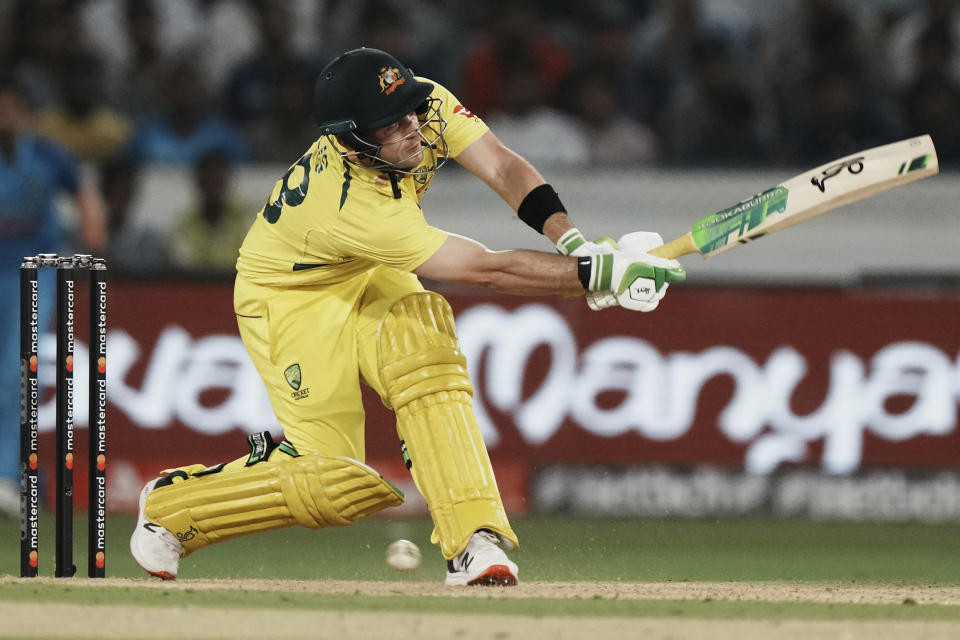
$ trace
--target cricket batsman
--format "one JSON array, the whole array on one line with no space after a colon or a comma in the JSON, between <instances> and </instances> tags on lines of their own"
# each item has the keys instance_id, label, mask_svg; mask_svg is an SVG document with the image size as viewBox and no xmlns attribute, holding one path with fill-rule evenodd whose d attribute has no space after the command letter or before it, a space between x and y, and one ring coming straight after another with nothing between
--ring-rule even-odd
<instances>
[{"instance_id":1,"label":"cricket batsman","mask_svg":"<svg viewBox=\"0 0 960 640\"><path fill-rule=\"evenodd\" d=\"M195 464L170 470L145 485L130 549L136 561L149 574L174 580L180 558L205 546L234 537L292 525L320 528L347 525L403 501L402 493L366 463L361 384L371 386L396 416L397 448L429 508L434 525L431 539L447 562L446 585L516 585L519 569L504 553L519 545L510 525L472 408L473 390L459 346L451 308L443 296L423 289L418 277L524 295L584 295L594 310L619 304L630 310L652 311L671 283L686 276L679 263L647 253L663 242L656 233L630 233L617 243L588 243L571 222L557 194L534 167L508 148L443 86L415 76L389 53L364 47L340 55L321 70L314 89L313 112L321 135L276 183L239 250L234 302L241 338L267 388L285 439L278 444L267 431L249 436L250 453L232 462L211 466ZM476 241L429 226L419 204L440 166L452 156L517 211L520 219L555 243L559 254L523 250L491 251Z\"/></svg>"}]
</instances>

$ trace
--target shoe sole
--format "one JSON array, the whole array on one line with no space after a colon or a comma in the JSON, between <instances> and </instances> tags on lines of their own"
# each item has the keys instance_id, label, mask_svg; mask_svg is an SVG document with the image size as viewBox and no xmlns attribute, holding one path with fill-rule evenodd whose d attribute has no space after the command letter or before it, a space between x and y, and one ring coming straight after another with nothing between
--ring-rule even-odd
<instances>
[{"instance_id":1,"label":"shoe sole","mask_svg":"<svg viewBox=\"0 0 960 640\"><path fill-rule=\"evenodd\" d=\"M509 568L505 565L491 565L489 568L476 578L466 583L467 586L516 586L518 582L517 578Z\"/></svg>"},{"instance_id":2,"label":"shoe sole","mask_svg":"<svg viewBox=\"0 0 960 640\"><path fill-rule=\"evenodd\" d=\"M156 577L160 578L164 580L172 581L176 580L176 576L168 572L164 571L157 572L149 570L141 565L137 562L136 564L143 570L149 574Z\"/></svg>"}]
</instances>

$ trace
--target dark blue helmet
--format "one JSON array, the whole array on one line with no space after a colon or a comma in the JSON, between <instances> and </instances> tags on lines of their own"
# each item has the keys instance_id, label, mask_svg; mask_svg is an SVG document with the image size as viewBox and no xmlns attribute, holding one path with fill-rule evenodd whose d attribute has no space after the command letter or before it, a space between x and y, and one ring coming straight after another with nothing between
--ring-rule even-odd
<instances>
[{"instance_id":1,"label":"dark blue helmet","mask_svg":"<svg viewBox=\"0 0 960 640\"><path fill-rule=\"evenodd\" d=\"M355 131L366 131L388 125L421 108L434 88L433 84L415 79L413 73L390 54L374 48L359 48L344 53L328 64L320 73L315 85L313 97L313 114L324 135L335 135Z\"/></svg>"}]
</instances>

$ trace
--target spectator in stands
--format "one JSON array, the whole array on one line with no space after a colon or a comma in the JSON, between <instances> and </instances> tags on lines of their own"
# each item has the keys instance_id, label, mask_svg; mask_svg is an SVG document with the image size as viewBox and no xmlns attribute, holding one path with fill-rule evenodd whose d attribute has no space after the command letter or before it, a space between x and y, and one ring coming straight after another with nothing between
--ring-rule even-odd
<instances>
[{"instance_id":1,"label":"spectator in stands","mask_svg":"<svg viewBox=\"0 0 960 640\"><path fill-rule=\"evenodd\" d=\"M912 135L929 132L935 142L941 162L947 167L953 166L960 158L960 121L957 116L960 111L960 80L957 76L956 63L958 52L958 33L956 21L933 24L918 38L915 50L915 67L919 73L903 93L902 102L907 122L907 134Z\"/></svg>"},{"instance_id":2,"label":"spectator in stands","mask_svg":"<svg viewBox=\"0 0 960 640\"><path fill-rule=\"evenodd\" d=\"M634 53L634 43L637 25L632 14L625 7L609 2L598 7L591 4L575 14L578 18L576 33L580 35L575 48L576 54L575 70L569 74L568 78L589 78L592 73L599 73L606 78L605 83L612 89L618 110L634 119L638 119L650 94L650 89L638 81ZM566 80L560 92L561 103L570 98L569 84Z\"/></svg>"},{"instance_id":3,"label":"spectator in stands","mask_svg":"<svg viewBox=\"0 0 960 640\"><path fill-rule=\"evenodd\" d=\"M254 10L257 21L260 42L252 56L240 62L232 71L224 93L224 105L227 115L238 122L247 123L268 117L276 102L281 75L289 81L291 75L284 72L292 67L301 71L305 77L316 77L316 70L311 67L310 61L296 51L292 36L292 11L287 2L280 0L263 0L249 4Z\"/></svg>"},{"instance_id":4,"label":"spectator in stands","mask_svg":"<svg viewBox=\"0 0 960 640\"><path fill-rule=\"evenodd\" d=\"M224 119L218 116L210 104L207 91L193 57L188 53L176 59L163 75L163 110L157 116L146 121L136 130L126 150L126 155L139 164L161 163L185 166L191 166L203 155L216 149L228 155L232 161L247 161L249 154L249 148L241 133Z\"/></svg>"},{"instance_id":5,"label":"spectator in stands","mask_svg":"<svg viewBox=\"0 0 960 640\"><path fill-rule=\"evenodd\" d=\"M666 116L664 109L677 84L692 76L696 72L695 46L705 38L723 40L729 48L730 57L741 73L745 72L743 61L746 47L750 41L749 24L735 11L725 11L720 8L730 4L705 2L698 0L659 0L651 13L640 24L635 37L635 49L630 66L633 84L643 91L630 106L632 116L658 130L660 119Z\"/></svg>"},{"instance_id":6,"label":"spectator in stands","mask_svg":"<svg viewBox=\"0 0 960 640\"><path fill-rule=\"evenodd\" d=\"M12 69L31 108L40 108L54 103L59 99L58 82L58 69L68 58L82 33L73 3L66 0L37 0L29 2L18 2L13 9L15 26L12 30Z\"/></svg>"},{"instance_id":7,"label":"spectator in stands","mask_svg":"<svg viewBox=\"0 0 960 640\"><path fill-rule=\"evenodd\" d=\"M542 86L543 78L538 74L536 61L532 59L515 58L510 66L501 70L503 97L501 106L495 109L485 121L505 144L537 166L580 166L585 164L589 157L588 143L581 126L577 119L543 102L545 91Z\"/></svg>"},{"instance_id":8,"label":"spectator in stands","mask_svg":"<svg viewBox=\"0 0 960 640\"><path fill-rule=\"evenodd\" d=\"M75 202L79 218L82 249L99 253L106 241L102 204L95 189L82 181L78 166L65 150L27 131L29 112L23 91L12 76L1 76L0 81L0 299L6 303L0 306L0 513L15 514L18 509L18 432L19 344L18 318L19 280L18 269L22 257L46 253L66 253L81 247L68 248L57 205L60 195L70 196ZM39 301L41 323L49 318L53 297L43 293ZM51 292L52 281L43 282L44 291Z\"/></svg>"},{"instance_id":9,"label":"spectator in stands","mask_svg":"<svg viewBox=\"0 0 960 640\"><path fill-rule=\"evenodd\" d=\"M12 67L12 63L15 37L14 34L17 28L13 8L8 5L0 8L0 68L8 69Z\"/></svg>"},{"instance_id":10,"label":"spectator in stands","mask_svg":"<svg viewBox=\"0 0 960 640\"><path fill-rule=\"evenodd\" d=\"M883 50L881 37L876 20L866 9L832 0L793 0L786 9L780 12L761 31L763 46L759 53L760 65L754 76L753 95L765 100L763 117L768 131L773 132L776 140L774 151L781 158L794 163L833 157L864 148L876 141L890 141L897 135L896 104L892 93L883 84L882 71L873 62Z\"/></svg>"},{"instance_id":11,"label":"spectator in stands","mask_svg":"<svg viewBox=\"0 0 960 640\"><path fill-rule=\"evenodd\" d=\"M691 48L692 62L692 73L677 84L669 96L661 119L660 138L670 162L692 165L711 166L738 164L760 164L767 160L756 124L756 110L752 95L747 89L726 41L720 37L700 35Z\"/></svg>"},{"instance_id":12,"label":"spectator in stands","mask_svg":"<svg viewBox=\"0 0 960 640\"><path fill-rule=\"evenodd\" d=\"M940 73L945 72L953 86L960 84L960 8L954 0L922 0L920 8L907 14L892 27L889 39L888 56L888 81L901 91L918 78L930 76L931 72ZM930 40L934 36L940 40L939 58L924 54L932 49Z\"/></svg>"},{"instance_id":13,"label":"spectator in stands","mask_svg":"<svg viewBox=\"0 0 960 640\"><path fill-rule=\"evenodd\" d=\"M67 147L80 161L99 163L116 153L127 140L131 131L131 124L126 118L103 103L102 65L99 57L90 51L79 49L69 56L57 71L61 98L58 104L50 105L38 114L36 125L38 133L55 140Z\"/></svg>"},{"instance_id":14,"label":"spectator in stands","mask_svg":"<svg viewBox=\"0 0 960 640\"><path fill-rule=\"evenodd\" d=\"M259 46L259 28L256 3L250 0L206 0L196 4L196 15L192 16L202 36L195 44L200 56L199 62L211 91L222 94L232 72L241 61L250 58ZM316 7L321 8L324 4L301 0L285 3L293 8L312 4ZM295 23L308 19L298 14Z\"/></svg>"},{"instance_id":15,"label":"spectator in stands","mask_svg":"<svg viewBox=\"0 0 960 640\"><path fill-rule=\"evenodd\" d=\"M881 107L868 99L869 89L864 78L852 69L832 64L825 68L814 70L800 89L799 99L795 99L797 116L786 131L785 146L790 152L790 158L797 163L809 164L825 161L863 149L890 142L901 136L900 128Z\"/></svg>"},{"instance_id":16,"label":"spectator in stands","mask_svg":"<svg viewBox=\"0 0 960 640\"><path fill-rule=\"evenodd\" d=\"M165 238L148 224L136 220L134 216L140 176L138 167L123 157L116 157L105 162L100 169L100 189L104 199L109 239L104 255L111 272L130 275L154 275L168 272L173 265L169 256Z\"/></svg>"},{"instance_id":17,"label":"spectator in stands","mask_svg":"<svg viewBox=\"0 0 960 640\"><path fill-rule=\"evenodd\" d=\"M96 46L107 63L107 94L113 106L140 124L166 107L165 68L170 57L187 43L201 48L192 63L208 96L231 96L224 103L262 149L265 133L280 126L277 60L294 61L359 44L378 45L397 52L419 73L444 81L481 117L508 110L505 78L514 62L531 60L539 85L537 103L571 110L574 97L560 89L574 67L612 70L617 101L628 116L659 132L669 114L664 108L696 82L695 44L706 36L723 40L735 71L748 81L749 107L739 92L717 96L734 116L728 137L738 130L759 128L762 140L775 140L779 159L799 164L811 142L804 138L815 109L811 90L840 99L841 91L828 91L829 79L813 75L839 65L854 80L860 104L851 112L869 111L888 141L903 132L898 116L917 115L918 104L905 92L917 80L931 97L931 78L945 72L951 87L960 84L960 4L953 0L892 0L880 4L815 0L714 0L598 0L588 3L571 0L500 0L483 3L438 3L433 0L289 0L13 0L0 4L0 62L22 79L33 105L48 106L62 100L57 81L61 65L80 47ZM935 58L922 53L932 25L949 33L949 45ZM232 64L247 57L243 67Z\"/></svg>"},{"instance_id":18,"label":"spectator in stands","mask_svg":"<svg viewBox=\"0 0 960 640\"><path fill-rule=\"evenodd\" d=\"M617 84L614 70L608 67L587 68L570 78L563 93L568 94L573 100L573 113L577 118L587 145L587 161L592 166L617 166L625 164L650 164L658 161L658 146L655 134L645 126L629 117L622 110L622 103L618 98Z\"/></svg>"},{"instance_id":19,"label":"spectator in stands","mask_svg":"<svg viewBox=\"0 0 960 640\"><path fill-rule=\"evenodd\" d=\"M305 152L308 146L318 135L310 110L312 88L315 76L308 76L302 68L288 67L278 71L272 109L263 117L245 127L246 138L250 142L253 156L259 161L289 164L291 158L295 158Z\"/></svg>"},{"instance_id":20,"label":"spectator in stands","mask_svg":"<svg viewBox=\"0 0 960 640\"><path fill-rule=\"evenodd\" d=\"M489 30L483 30L484 36L467 54L463 62L460 97L469 108L483 118L497 110L510 111L508 103L516 99L510 94L516 87L517 73L513 69L521 64L529 68L520 71L536 80L535 94L529 98L537 104L550 105L554 103L558 87L570 71L574 60L571 51L552 36L540 8L534 0L503 0L486 6L493 17Z\"/></svg>"},{"instance_id":21,"label":"spectator in stands","mask_svg":"<svg viewBox=\"0 0 960 640\"><path fill-rule=\"evenodd\" d=\"M946 73L933 71L921 76L912 82L904 93L903 103L906 122L906 135L915 135L929 133L934 141L942 169L955 169L960 161L960 124L957 119L960 112L960 87Z\"/></svg>"},{"instance_id":22,"label":"spectator in stands","mask_svg":"<svg viewBox=\"0 0 960 640\"><path fill-rule=\"evenodd\" d=\"M230 190L231 166L229 156L219 151L211 151L201 156L194 169L194 181L196 192L196 201L193 207L181 214L177 231L174 237L173 255L177 264L182 267L196 270L228 272L234 270L239 247L255 217L256 209L234 199Z\"/></svg>"},{"instance_id":23,"label":"spectator in stands","mask_svg":"<svg viewBox=\"0 0 960 640\"><path fill-rule=\"evenodd\" d=\"M127 116L139 120L151 116L162 101L163 70L171 58L168 52L173 45L164 37L160 18L153 0L132 1L118 0L92 0L84 5L84 23L89 34L95 34L90 40L92 46L98 46L106 68L105 88L111 104Z\"/></svg>"}]
</instances>

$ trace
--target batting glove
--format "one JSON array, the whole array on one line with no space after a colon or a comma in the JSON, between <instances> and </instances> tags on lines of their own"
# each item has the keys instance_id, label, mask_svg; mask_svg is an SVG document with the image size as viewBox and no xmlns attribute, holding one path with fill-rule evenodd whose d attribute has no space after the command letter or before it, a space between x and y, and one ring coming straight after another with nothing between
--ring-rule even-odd
<instances>
[{"instance_id":1,"label":"batting glove","mask_svg":"<svg viewBox=\"0 0 960 640\"><path fill-rule=\"evenodd\" d=\"M556 243L556 248L561 255L580 257L611 253L617 249L617 244L610 237L603 237L594 242L588 242L577 228L572 228L562 235ZM586 300L590 309L597 311L612 307L618 304L616 296L612 292L603 290L586 291Z\"/></svg>"},{"instance_id":2,"label":"batting glove","mask_svg":"<svg viewBox=\"0 0 960 640\"><path fill-rule=\"evenodd\" d=\"M663 243L659 234L648 232L636 232L622 236L617 243L618 251L591 256L588 290L608 290L615 296L619 304L626 309L644 312L654 311L665 294L669 283L683 281L686 275L685 271L678 261L651 255L649 251Z\"/></svg>"}]
</instances>

